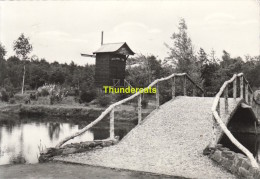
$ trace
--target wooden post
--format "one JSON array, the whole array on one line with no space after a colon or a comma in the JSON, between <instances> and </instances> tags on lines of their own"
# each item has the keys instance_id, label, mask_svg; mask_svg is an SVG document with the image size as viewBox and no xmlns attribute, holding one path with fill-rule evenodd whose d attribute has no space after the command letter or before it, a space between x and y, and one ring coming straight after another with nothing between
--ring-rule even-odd
<instances>
[{"instance_id":1,"label":"wooden post","mask_svg":"<svg viewBox=\"0 0 260 179\"><path fill-rule=\"evenodd\" d=\"M210 145L210 147L215 148L217 144L217 138L221 133L221 129L219 125L215 119L214 115L212 115L213 124L212 129L212 137Z\"/></svg>"},{"instance_id":2,"label":"wooden post","mask_svg":"<svg viewBox=\"0 0 260 179\"><path fill-rule=\"evenodd\" d=\"M138 124L140 124L142 119L142 115L141 102L142 98L141 97L141 93L138 97Z\"/></svg>"},{"instance_id":3,"label":"wooden post","mask_svg":"<svg viewBox=\"0 0 260 179\"><path fill-rule=\"evenodd\" d=\"M225 113L228 113L228 87L227 85L224 91L224 95L225 105Z\"/></svg>"},{"instance_id":4,"label":"wooden post","mask_svg":"<svg viewBox=\"0 0 260 179\"><path fill-rule=\"evenodd\" d=\"M194 87L193 90L193 96L196 96L196 87Z\"/></svg>"},{"instance_id":5,"label":"wooden post","mask_svg":"<svg viewBox=\"0 0 260 179\"><path fill-rule=\"evenodd\" d=\"M233 82L233 97L235 101L237 97L237 78L235 78Z\"/></svg>"},{"instance_id":6,"label":"wooden post","mask_svg":"<svg viewBox=\"0 0 260 179\"><path fill-rule=\"evenodd\" d=\"M160 82L156 83L156 109L158 109L160 104L159 103L159 83Z\"/></svg>"},{"instance_id":7,"label":"wooden post","mask_svg":"<svg viewBox=\"0 0 260 179\"><path fill-rule=\"evenodd\" d=\"M245 86L245 99L246 103L250 102L248 100L248 83L246 83Z\"/></svg>"},{"instance_id":8,"label":"wooden post","mask_svg":"<svg viewBox=\"0 0 260 179\"><path fill-rule=\"evenodd\" d=\"M110 139L114 139L115 135L114 134L114 108L113 108L110 113Z\"/></svg>"},{"instance_id":9,"label":"wooden post","mask_svg":"<svg viewBox=\"0 0 260 179\"><path fill-rule=\"evenodd\" d=\"M175 85L176 81L175 80L175 75L172 79L172 99L176 98L175 97L175 92L176 88Z\"/></svg>"},{"instance_id":10,"label":"wooden post","mask_svg":"<svg viewBox=\"0 0 260 179\"><path fill-rule=\"evenodd\" d=\"M250 104L252 107L253 103L254 93L252 92L250 96Z\"/></svg>"},{"instance_id":11,"label":"wooden post","mask_svg":"<svg viewBox=\"0 0 260 179\"><path fill-rule=\"evenodd\" d=\"M240 79L240 98L243 98L243 76L241 76Z\"/></svg>"},{"instance_id":12,"label":"wooden post","mask_svg":"<svg viewBox=\"0 0 260 179\"><path fill-rule=\"evenodd\" d=\"M186 96L187 94L187 89L185 88L187 88L186 84L187 86L187 79L185 74L183 77L183 95Z\"/></svg>"}]
</instances>

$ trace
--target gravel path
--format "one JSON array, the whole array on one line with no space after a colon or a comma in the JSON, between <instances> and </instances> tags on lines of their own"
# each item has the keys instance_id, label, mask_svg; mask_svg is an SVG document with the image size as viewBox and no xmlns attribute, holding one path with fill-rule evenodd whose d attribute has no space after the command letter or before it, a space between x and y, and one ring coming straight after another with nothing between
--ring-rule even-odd
<instances>
[{"instance_id":1,"label":"gravel path","mask_svg":"<svg viewBox=\"0 0 260 179\"><path fill-rule=\"evenodd\" d=\"M176 99L161 106L159 110L149 117L140 125L135 128L117 145L86 153L81 153L70 155L66 157L58 157L54 160L86 164L105 167L125 169L155 173L192 178L204 178L208 179L221 178L235 178L235 176L218 166L207 157L202 154L203 149L208 145L211 138L212 122L212 118L210 109L214 98L188 97L177 97ZM231 98L229 103L233 109L236 103ZM221 107L221 111L225 110Z\"/></svg>"}]
</instances>

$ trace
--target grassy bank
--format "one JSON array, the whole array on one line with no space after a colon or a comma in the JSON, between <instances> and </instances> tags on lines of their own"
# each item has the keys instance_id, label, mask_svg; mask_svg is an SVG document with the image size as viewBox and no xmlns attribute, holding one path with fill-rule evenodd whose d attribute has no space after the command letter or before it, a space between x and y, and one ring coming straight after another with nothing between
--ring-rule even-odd
<instances>
[{"instance_id":1,"label":"grassy bank","mask_svg":"<svg viewBox=\"0 0 260 179\"><path fill-rule=\"evenodd\" d=\"M102 106L95 100L90 103L80 103L76 101L74 97L69 96L62 99L59 103L55 103L52 105L50 105L50 100L48 96L44 97L38 97L37 100L31 100L29 104L25 103L26 94L24 95L16 95L15 100L12 104L5 102L0 102L0 113L17 114L27 116L47 116L73 118L95 119L99 117L99 115L107 108ZM132 101L130 102L116 107L115 112L115 120L126 121L137 121L137 101ZM147 116L155 107L153 98L150 103L147 99L147 103L142 110L142 114L143 118ZM111 103L113 102L113 98L110 102ZM106 116L107 119L109 116Z\"/></svg>"},{"instance_id":2,"label":"grassy bank","mask_svg":"<svg viewBox=\"0 0 260 179\"><path fill-rule=\"evenodd\" d=\"M86 106L60 105L43 105L13 104L1 103L0 106L0 113L16 114L26 116L46 116L61 117L76 118L95 119L106 109L92 105L93 106ZM116 109L115 112L115 120L126 121L124 120L133 121L137 121L137 111L134 106L128 105L122 105ZM146 117L152 110L152 108L148 108L143 110L143 115L141 116Z\"/></svg>"}]
</instances>

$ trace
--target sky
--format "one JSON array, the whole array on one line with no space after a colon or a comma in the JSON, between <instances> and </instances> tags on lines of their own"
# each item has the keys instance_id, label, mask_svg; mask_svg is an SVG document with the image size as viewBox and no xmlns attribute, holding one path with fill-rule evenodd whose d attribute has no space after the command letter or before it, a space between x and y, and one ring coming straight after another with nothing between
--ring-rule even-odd
<instances>
[{"instance_id":1,"label":"sky","mask_svg":"<svg viewBox=\"0 0 260 179\"><path fill-rule=\"evenodd\" d=\"M174 32L178 32L177 28L180 18L185 18L188 28L188 33L197 52L201 46L208 53L214 48L218 57L221 57L223 49L230 53L232 57L249 55L255 56L260 54L260 10L258 0L192 0L153 1L20 1L4 1L0 2L0 43L5 46L7 53L7 57L14 55L13 46L13 42L18 38L21 33L30 38L33 48L31 55L36 55L40 58L44 58L50 62L57 61L63 63L69 63L73 61L77 64L82 65L95 63L95 58L81 57L80 53L86 53L90 54L100 47L101 39L101 31L104 31L104 43L122 42L126 42L135 53L141 53L145 55L154 55L163 60L169 51L166 47L164 43L171 44L171 36Z\"/></svg>"}]
</instances>

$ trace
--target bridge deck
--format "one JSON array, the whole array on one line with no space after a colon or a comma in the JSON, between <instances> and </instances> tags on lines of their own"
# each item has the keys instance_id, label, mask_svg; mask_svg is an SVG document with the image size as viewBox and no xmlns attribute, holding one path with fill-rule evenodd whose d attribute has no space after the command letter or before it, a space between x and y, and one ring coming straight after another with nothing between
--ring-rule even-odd
<instances>
[{"instance_id":1,"label":"bridge deck","mask_svg":"<svg viewBox=\"0 0 260 179\"><path fill-rule=\"evenodd\" d=\"M109 147L86 153L75 154L65 157L58 157L54 160L72 162L114 168L125 169L148 172L193 178L236 178L234 176L215 164L206 156L202 154L203 149L208 145L211 139L212 125L212 118L210 109L214 98L188 97L177 97L177 98L161 106L160 109L150 116L140 125L135 128L117 145ZM230 110L234 109L237 104L233 99L229 99ZM222 107L220 111L225 111Z\"/></svg>"}]
</instances>

